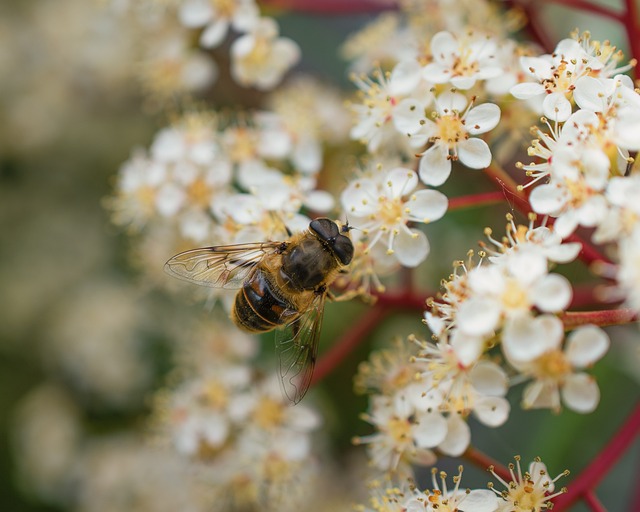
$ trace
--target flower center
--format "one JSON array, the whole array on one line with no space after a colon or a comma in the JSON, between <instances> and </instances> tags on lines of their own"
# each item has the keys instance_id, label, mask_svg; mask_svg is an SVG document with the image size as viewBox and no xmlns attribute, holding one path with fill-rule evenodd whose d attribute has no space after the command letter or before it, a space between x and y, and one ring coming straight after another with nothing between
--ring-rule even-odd
<instances>
[{"instance_id":1,"label":"flower center","mask_svg":"<svg viewBox=\"0 0 640 512\"><path fill-rule=\"evenodd\" d=\"M231 136L229 140L229 144L227 150L231 161L235 163L243 162L252 159L255 155L256 144L254 138L250 132L243 128L237 128L231 132Z\"/></svg>"},{"instance_id":2,"label":"flower center","mask_svg":"<svg viewBox=\"0 0 640 512\"><path fill-rule=\"evenodd\" d=\"M389 227L401 223L403 218L404 208L404 204L400 198L394 198L390 199L382 195L379 199L379 217L382 221L383 225Z\"/></svg>"},{"instance_id":3,"label":"flower center","mask_svg":"<svg viewBox=\"0 0 640 512\"><path fill-rule=\"evenodd\" d=\"M573 73L569 70L567 70L567 61L562 61L553 74L553 78L544 81L544 86L547 93L558 92L568 92L574 88L573 83L574 78Z\"/></svg>"},{"instance_id":4,"label":"flower center","mask_svg":"<svg viewBox=\"0 0 640 512\"><path fill-rule=\"evenodd\" d=\"M459 141L467 138L467 133L464 126L464 121L460 118L458 114L440 116L436 121L437 127L437 137L440 141L442 143L446 144L450 149L454 148Z\"/></svg>"},{"instance_id":5,"label":"flower center","mask_svg":"<svg viewBox=\"0 0 640 512\"><path fill-rule=\"evenodd\" d=\"M516 310L529 309L529 302L525 291L515 279L509 279L507 281L505 289L501 297L502 303L507 310Z\"/></svg>"},{"instance_id":6,"label":"flower center","mask_svg":"<svg viewBox=\"0 0 640 512\"><path fill-rule=\"evenodd\" d=\"M209 381L206 385L200 397L204 405L216 409L222 409L228 404L228 393L224 386L219 381Z\"/></svg>"},{"instance_id":7,"label":"flower center","mask_svg":"<svg viewBox=\"0 0 640 512\"><path fill-rule=\"evenodd\" d=\"M396 418L392 418L388 423L387 428L388 433L396 443L401 445L407 443L411 438L411 425L409 421L405 419Z\"/></svg>"},{"instance_id":8,"label":"flower center","mask_svg":"<svg viewBox=\"0 0 640 512\"><path fill-rule=\"evenodd\" d=\"M245 65L253 69L260 69L264 68L265 64L269 62L269 56L271 49L270 41L265 37L255 37L255 43L250 53L241 59Z\"/></svg>"},{"instance_id":9,"label":"flower center","mask_svg":"<svg viewBox=\"0 0 640 512\"><path fill-rule=\"evenodd\" d=\"M459 57L455 60L452 71L453 71L453 76L472 76L478 72L479 65L477 61L471 60L471 48L460 48L459 51Z\"/></svg>"},{"instance_id":10,"label":"flower center","mask_svg":"<svg viewBox=\"0 0 640 512\"><path fill-rule=\"evenodd\" d=\"M544 491L542 489L535 486L533 481L529 480L525 480L516 486L512 487L509 491L508 495L509 495L508 501L514 504L517 510L536 512L546 509L546 500Z\"/></svg>"},{"instance_id":11,"label":"flower center","mask_svg":"<svg viewBox=\"0 0 640 512\"><path fill-rule=\"evenodd\" d=\"M187 193L190 199L190 204L194 204L201 207L206 208L209 204L211 196L212 188L201 178L199 178L189 185L187 189Z\"/></svg>"},{"instance_id":12,"label":"flower center","mask_svg":"<svg viewBox=\"0 0 640 512\"><path fill-rule=\"evenodd\" d=\"M254 421L261 427L265 429L270 429L282 424L284 414L282 405L274 400L269 398L264 398L259 403L253 413Z\"/></svg>"},{"instance_id":13,"label":"flower center","mask_svg":"<svg viewBox=\"0 0 640 512\"><path fill-rule=\"evenodd\" d=\"M572 368L566 357L562 351L556 349L548 352L539 357L536 361L536 365L535 372L538 377L543 378L550 378L554 380L561 380L566 375L571 373Z\"/></svg>"}]
</instances>

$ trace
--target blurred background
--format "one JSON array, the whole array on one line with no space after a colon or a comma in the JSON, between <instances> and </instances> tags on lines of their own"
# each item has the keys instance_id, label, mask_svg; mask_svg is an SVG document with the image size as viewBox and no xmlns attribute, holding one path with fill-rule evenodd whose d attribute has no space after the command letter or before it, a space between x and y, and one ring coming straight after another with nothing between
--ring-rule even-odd
<instances>
[{"instance_id":1,"label":"blurred background","mask_svg":"<svg viewBox=\"0 0 640 512\"><path fill-rule=\"evenodd\" d=\"M135 238L112 224L105 202L112 193L118 168L138 146L147 147L170 113L156 109L138 71L143 31L121 11L120 2L77 0L24 0L0 4L0 312L0 509L10 512L69 510L101 510L99 485L91 489L81 477L68 478L71 473L93 471L98 475L109 457L122 457L146 429L154 392L166 382L175 345L188 339L191 318L207 323L208 310L160 291L130 256ZM540 454L554 475L568 467L574 474L590 460L640 398L640 360L637 350L637 328L611 328L614 346L595 371L603 393L598 411L585 417L568 411L559 416L546 411L517 411L506 425L496 430L473 424L475 444L505 463L518 453L526 459ZM366 399L345 394L359 361L365 359L370 349L388 343L391 338L424 329L416 312L397 313L332 376L324 381L318 394L331 404L330 453L352 453L350 438L368 431L357 415L366 408ZM350 91L345 63L339 58L339 48L349 33L371 19L370 15L328 16L288 14L279 18L282 33L300 43L304 60L298 67ZM451 262L476 244L485 225L503 226L505 211L484 209L453 213L428 228L433 249L422 275L424 289L435 290L441 277L449 275ZM600 487L599 497L614 510L625 510L634 492L640 467L640 442L636 442ZM553 7L544 14L558 39L577 26L625 48L620 29L593 18L582 19L569 11ZM201 99L215 97L220 107L259 104L261 94L230 87L221 63L221 79ZM327 345L365 308L363 304L329 305L322 339ZM486 474L469 470L464 485L486 485ZM170 254L146 254L146 261L156 261L156 275ZM567 270L578 280L586 277L578 265ZM447 195L465 192L448 185ZM107 480L117 478L105 470L100 478ZM473 191L477 183L463 185Z\"/></svg>"}]
</instances>

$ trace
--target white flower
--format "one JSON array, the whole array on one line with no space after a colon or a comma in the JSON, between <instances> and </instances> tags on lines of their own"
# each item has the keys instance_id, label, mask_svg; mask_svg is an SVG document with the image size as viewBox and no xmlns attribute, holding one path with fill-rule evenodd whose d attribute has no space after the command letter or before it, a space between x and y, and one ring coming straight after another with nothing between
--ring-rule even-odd
<instances>
[{"instance_id":1,"label":"white flower","mask_svg":"<svg viewBox=\"0 0 640 512\"><path fill-rule=\"evenodd\" d=\"M511 94L517 98L525 100L538 97L543 98L542 109L545 116L554 121L561 122L566 121L572 113L572 107L570 101L566 96L571 93L577 79L589 72L589 64L592 60L577 41L572 39L563 39L557 46L553 54L536 57L525 56L520 59L522 70L535 80L535 82L526 82L515 85L511 90Z\"/></svg>"},{"instance_id":2,"label":"white flower","mask_svg":"<svg viewBox=\"0 0 640 512\"><path fill-rule=\"evenodd\" d=\"M431 469L432 477L432 490L424 490L425 498L414 499L415 508L406 507L407 512L417 512L421 511L432 512L446 512L450 511L473 512L493 512L497 510L499 501L495 494L489 490L485 489L472 490L464 489L460 489L463 467L459 465L458 473L453 479L454 485L453 489L449 489L446 482L447 474L444 472L438 472L437 468ZM436 476L439 476L441 483L438 483Z\"/></svg>"},{"instance_id":3,"label":"white flower","mask_svg":"<svg viewBox=\"0 0 640 512\"><path fill-rule=\"evenodd\" d=\"M451 431L447 443L453 450L444 449L445 453L456 456L461 454L467 447L470 439L468 427L455 423L473 413L482 424L494 427L501 425L507 420L510 410L509 404L505 398L508 383L505 372L495 363L485 360L479 360L480 355L472 348L473 357L463 359L468 350L463 347L455 347L453 338L450 345L442 341L435 345L426 343L422 344L423 351L417 361L427 364L428 368L422 375L423 379L418 386L423 396L433 392L442 397L438 408L449 413L450 427L456 430L454 435Z\"/></svg>"},{"instance_id":4,"label":"white flower","mask_svg":"<svg viewBox=\"0 0 640 512\"><path fill-rule=\"evenodd\" d=\"M529 265L535 261L536 268L542 266L546 267L549 262L566 263L573 261L579 253L582 247L580 243L563 243L562 238L552 229L543 224L534 228L535 215L530 216L529 226L516 225L511 214L507 215L508 224L505 237L500 241L494 239L490 228L485 228L485 234L493 247L483 243L481 245L489 255L489 261L498 264L504 264L508 266ZM531 255L532 259L522 256L525 252Z\"/></svg>"},{"instance_id":5,"label":"white flower","mask_svg":"<svg viewBox=\"0 0 640 512\"><path fill-rule=\"evenodd\" d=\"M605 220L609 207L603 193L607 185L611 171L611 160L606 152L599 132L600 122L597 114L581 109L568 119L561 132L543 138L544 145L535 140L528 153L543 158L546 162L522 167L535 179L526 186L533 184L548 175L549 182L537 186L531 193L529 199L533 210L538 213L558 217L553 229L561 236L565 237L572 233L578 226L595 227ZM626 167L626 159L624 164L617 162L618 166Z\"/></svg>"},{"instance_id":6,"label":"white flower","mask_svg":"<svg viewBox=\"0 0 640 512\"><path fill-rule=\"evenodd\" d=\"M351 222L367 236L369 249L381 241L386 245L388 254L394 254L401 264L408 267L415 267L427 257L429 250L428 240L422 231L406 226L410 222L429 223L442 217L446 211L448 203L446 196L434 190L415 190L418 185L417 175L413 171L399 167L392 170L382 179L363 178L352 182L342 193L342 204Z\"/></svg>"},{"instance_id":7,"label":"white flower","mask_svg":"<svg viewBox=\"0 0 640 512\"><path fill-rule=\"evenodd\" d=\"M542 113L552 121L563 122L569 118L572 112L571 98L579 80L586 76L597 77L601 79L607 79L629 68L615 68L620 56L609 43L591 42L588 34L583 34L581 39L565 39L560 41L551 55L543 55L539 57L521 57L522 70L536 81L516 84L511 90L512 95L519 99L543 98L542 103ZM583 101L584 95L579 93L576 101Z\"/></svg>"},{"instance_id":8,"label":"white flower","mask_svg":"<svg viewBox=\"0 0 640 512\"><path fill-rule=\"evenodd\" d=\"M506 488L502 490L494 489L493 482L488 485L501 499L498 512L540 512L544 510L551 510L553 504L551 500L555 497L566 492L566 487L554 493L556 481L563 476L567 476L570 472L564 471L554 478L549 477L545 464L537 457L531 464L528 472L523 473L520 464L520 456L515 456L516 464L509 464L509 470L511 474L511 480L507 482L497 475L492 465L488 471Z\"/></svg>"},{"instance_id":9,"label":"white flower","mask_svg":"<svg viewBox=\"0 0 640 512\"><path fill-rule=\"evenodd\" d=\"M514 320L506 325L503 337L503 349L510 363L522 374L535 380L525 388L523 395L523 408L550 408L556 410L561 409L560 398L572 410L583 413L591 412L596 408L600 398L599 389L594 379L586 373L574 371L590 366L604 355L609 347L609 339L605 332L596 326L588 325L579 327L570 333L562 351L562 344L564 337L562 322L555 316L543 315L534 319L523 317Z\"/></svg>"},{"instance_id":10,"label":"white flower","mask_svg":"<svg viewBox=\"0 0 640 512\"><path fill-rule=\"evenodd\" d=\"M477 80L483 80L496 77L502 74L502 70L496 60L496 55L498 48L497 42L490 37L472 32L465 32L464 37L458 37L446 31L436 33L431 40L430 48L434 61L423 68L423 73L425 80L438 84L449 83L455 88L465 90L474 86Z\"/></svg>"},{"instance_id":11,"label":"white flower","mask_svg":"<svg viewBox=\"0 0 640 512\"><path fill-rule=\"evenodd\" d=\"M352 104L352 109L356 115L356 122L351 131L351 137L366 144L368 151L374 153L380 149L396 148L403 152L410 154L408 144L412 141L406 138L420 127L419 119L414 120L414 116L424 116L424 109L431 103L433 96L426 83L421 82L418 62L408 61L398 64L391 74L384 74L379 70L375 71L372 78L364 77L352 77L359 90L360 104Z\"/></svg>"},{"instance_id":12,"label":"white flower","mask_svg":"<svg viewBox=\"0 0 640 512\"><path fill-rule=\"evenodd\" d=\"M300 58L300 48L293 40L278 36L279 31L277 23L272 18L261 18L249 32L238 39L231 45L231 72L234 79L240 84L247 87L252 86L260 90L270 90L281 81L282 77Z\"/></svg>"},{"instance_id":13,"label":"white flower","mask_svg":"<svg viewBox=\"0 0 640 512\"><path fill-rule=\"evenodd\" d=\"M372 463L376 468L386 471L402 470L404 465L408 463L418 463L427 465L435 462L435 456L430 449L435 447L445 439L447 432L447 422L443 416L436 411L417 410L412 400L403 394L398 394L395 399L378 395L373 397L371 407L371 413L364 418L377 429L377 433L355 439L358 444L364 443L368 445L368 452Z\"/></svg>"},{"instance_id":14,"label":"white flower","mask_svg":"<svg viewBox=\"0 0 640 512\"><path fill-rule=\"evenodd\" d=\"M212 48L221 44L231 26L238 32L247 32L254 26L259 17L259 10L254 0L184 0L179 9L179 16L182 23L188 28L205 27L200 37L200 45L206 48Z\"/></svg>"},{"instance_id":15,"label":"white flower","mask_svg":"<svg viewBox=\"0 0 640 512\"><path fill-rule=\"evenodd\" d=\"M426 118L423 104L415 101L411 104L406 103L399 105L395 120L396 124L400 123L410 138L410 143L415 147L420 147L429 141L432 145L421 154L419 170L421 180L428 185L438 186L444 183L451 173L451 160L458 160L468 168L481 169L491 165L491 152L486 142L474 136L490 131L498 124L500 117L500 110L497 105L488 103L473 107L464 95L454 92L444 92L435 99L436 110L435 121Z\"/></svg>"},{"instance_id":16,"label":"white flower","mask_svg":"<svg viewBox=\"0 0 640 512\"><path fill-rule=\"evenodd\" d=\"M493 265L474 268L468 274L469 298L460 305L456 318L458 328L469 335L489 336L500 327L503 321L528 315L533 307L546 312L556 312L564 310L569 304L572 297L572 289L568 279L558 274L548 274L546 260L533 252L522 252L508 258L505 265Z\"/></svg>"},{"instance_id":17,"label":"white flower","mask_svg":"<svg viewBox=\"0 0 640 512\"><path fill-rule=\"evenodd\" d=\"M229 365L225 367L218 365L210 374L185 383L172 394L170 407L168 427L177 451L187 456L198 456L201 450L219 450L228 440L232 427L232 419L229 408L236 398L240 390L250 383L250 370L248 366L240 365Z\"/></svg>"}]
</instances>

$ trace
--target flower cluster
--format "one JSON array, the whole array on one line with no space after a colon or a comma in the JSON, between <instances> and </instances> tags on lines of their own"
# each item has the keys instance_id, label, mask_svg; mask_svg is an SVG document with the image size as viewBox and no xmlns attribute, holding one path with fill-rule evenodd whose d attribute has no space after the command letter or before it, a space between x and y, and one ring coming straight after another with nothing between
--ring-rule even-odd
<instances>
[{"instance_id":1,"label":"flower cluster","mask_svg":"<svg viewBox=\"0 0 640 512\"><path fill-rule=\"evenodd\" d=\"M299 130L294 120L297 115L313 116L322 103L308 100L308 95L314 91L315 84L309 80L291 86L289 111L263 111L247 115L234 121L202 111L189 113L157 133L148 151L138 150L121 168L114 198L110 202L116 223L150 231L159 226L170 226L178 235L173 237L193 244L216 240L218 245L285 237L285 226L294 231L304 229L310 220L299 212L302 206L316 212L325 212L332 208L333 200L329 194L316 189L316 176L322 165L322 148L326 138L335 137L335 131L329 135L327 124L316 123ZM338 102L339 97L328 94L323 98L325 103ZM281 102L273 96L274 108L278 108ZM296 98L300 98L298 108L293 108Z\"/></svg>"},{"instance_id":2,"label":"flower cluster","mask_svg":"<svg viewBox=\"0 0 640 512\"><path fill-rule=\"evenodd\" d=\"M162 274L162 263L173 254L196 247L181 276L209 286L207 320L192 319L197 307L116 283L114 272L93 273L93 260L112 256L93 229L69 233L47 225L34 235L18 234L15 245L28 247L43 233L75 248L75 257L29 250L10 254L4 300L12 312L0 339L18 324L22 338L37 337L37 357L50 382L26 397L16 416L14 442L20 476L42 499L71 510L236 511L341 510L358 499L372 472L371 500L360 512L539 512L550 509L563 489L538 458L526 469L519 463L487 468L497 481L484 489L463 489L461 465L451 484L434 466L439 456L463 458L483 466L486 459L476 446L475 426L506 429L515 409L511 394L518 393L522 408L590 413L598 407L601 392L591 367L610 350L608 325L637 319L635 311L594 308L610 298L640 312L640 180L636 157L640 147L640 92L626 72L634 68L614 46L576 33L547 54L518 32L536 2L522 2L521 9L486 0L385 0L358 2L224 0L108 0L101 16L79 6L67 36L51 23L53 7L24 7L24 18L34 22L23 41L40 41L38 53L22 42L15 55L0 54L0 68L9 79L0 88L21 92L1 99L10 120L5 134L26 132L15 157L19 171L31 160L19 152L62 131L43 113L64 110L72 90L88 97L114 89L129 102L132 92L123 84L134 77L142 86L144 114L166 112L149 144L135 150L118 171L107 204L113 223L129 230L134 264L143 269L142 282L172 293L175 281ZM285 9L331 11L366 8L386 11L348 39L341 49L353 83L351 96L312 76L288 74L302 54L297 43L281 35L276 17ZM281 391L290 384L316 385L351 356L361 357L354 388L368 405L363 413L342 389L313 393L293 407ZM499 201L510 205L504 235L485 228L485 241L457 262L436 295L438 265L468 247L466 223L492 225L490 205ZM39 102L30 103L35 92L7 62L35 77L53 69L47 46L73 62ZM577 257L615 286L586 285L577 292L570 280ZM310 221L328 216L351 241L323 236ZM410 309L430 330L424 335L390 317ZM390 347L377 350L377 328L389 319L396 338ZM20 188L11 152L0 173L10 187ZM363 422L350 450L346 417L360 413ZM157 385L149 423L140 428L145 396ZM273 329L282 359L280 375L273 369ZM26 209L8 194L4 199L15 219ZM1 19L0 42L20 31ZM95 427L105 413L118 416L104 430ZM310 53L304 67L318 71L323 67ZM587 491L579 480L576 494L558 500L567 503ZM227 316L229 293L237 293L236 309ZM61 0L63 11L71 11L81 0ZM361 304L323 304L357 297ZM424 489L424 467L431 467L431 483ZM205 288L187 287L188 294L202 294ZM86 28L87 44L76 38ZM115 42L101 51L102 39Z\"/></svg>"},{"instance_id":3,"label":"flower cluster","mask_svg":"<svg viewBox=\"0 0 640 512\"><path fill-rule=\"evenodd\" d=\"M523 392L523 408L540 407L559 410L561 406L560 396L567 407L580 412L589 412L595 409L599 400L599 390L592 378L581 371L602 357L609 348L609 339L605 332L593 325L586 325L575 328L566 338L562 321L557 315L567 309L572 299L572 287L565 277L549 271L550 263L567 263L577 256L581 245L574 243L563 243L559 235L545 225L534 227L534 216L529 226L516 226L510 216L506 236L502 241L494 240L487 229L491 246L485 245L480 264L460 264L461 273L454 274L451 279L443 284L444 292L437 299L429 301L430 310L425 313L425 320L436 337L446 342L462 367L472 366L485 357L491 348L499 344L503 356L512 369L531 382Z\"/></svg>"},{"instance_id":4,"label":"flower cluster","mask_svg":"<svg viewBox=\"0 0 640 512\"><path fill-rule=\"evenodd\" d=\"M531 179L524 187L532 187L529 199L533 211L555 218L554 230L564 238L580 227L593 228L592 239L597 244L610 243L618 248L620 269L617 273L621 293L636 310L638 289L635 281L627 279L628 270L627 255L633 254L633 244L628 244L637 229L637 205L633 199L638 182L634 156L640 148L638 121L640 117L640 96L629 76L620 74L635 66L635 60L619 67L623 54L609 43L592 40L588 32L560 42L552 55L521 58L521 67L538 81L515 85L511 91L515 97L527 100L540 99L546 130L536 126L534 133L536 137L529 149L529 155L537 159L533 163L519 165Z\"/></svg>"},{"instance_id":5,"label":"flower cluster","mask_svg":"<svg viewBox=\"0 0 640 512\"><path fill-rule=\"evenodd\" d=\"M120 16L135 24L137 29L143 36L144 43L141 49L142 64L140 70L140 77L145 89L160 104L174 96L201 92L212 85L217 80L220 73L218 64L209 50L222 48L224 41L231 41L225 60L230 60L230 73L237 84L262 90L270 90L280 83L285 73L300 60L300 48L293 40L279 35L279 28L275 18L263 16L255 0L232 1L226 0L171 0L167 2L157 2L144 0L123 5L116 0L112 0Z\"/></svg>"},{"instance_id":6,"label":"flower cluster","mask_svg":"<svg viewBox=\"0 0 640 512\"><path fill-rule=\"evenodd\" d=\"M530 464L529 471L523 473L520 464L520 456L515 456L516 464L509 464L511 480L506 481L496 474L493 467L488 468L492 474L506 489L499 491L494 488L493 481L488 484L489 489L463 489L461 485L463 466L459 466L457 475L453 477L453 488L447 485L447 474L434 467L431 471L432 487L422 490L410 481L399 486L383 486L378 480L371 483L372 494L369 506L358 506L356 510L363 512L394 512L413 511L438 512L540 512L551 508L553 498L567 491L566 487L555 493L555 482L560 478L567 475L568 470L553 478L548 475L545 464L538 458Z\"/></svg>"},{"instance_id":7,"label":"flower cluster","mask_svg":"<svg viewBox=\"0 0 640 512\"><path fill-rule=\"evenodd\" d=\"M198 336L182 349L181 366L187 377L174 387L161 393L156 403L156 428L160 436L169 438L176 452L189 460L205 465L215 477L217 492L233 496L233 500L256 505L260 503L287 509L293 506L293 495L282 491L291 486L304 485L317 474L311 434L320 427L320 418L317 412L304 403L292 408L282 393L275 376L263 377L255 371L253 359L257 351L256 339L224 325L207 323L195 331Z\"/></svg>"},{"instance_id":8,"label":"flower cluster","mask_svg":"<svg viewBox=\"0 0 640 512\"><path fill-rule=\"evenodd\" d=\"M409 350L399 343L361 366L355 389L371 392L370 411L363 418L375 428L375 434L355 440L359 444L367 444L372 466L387 472L411 473L410 465L431 465L436 459L433 449L452 456L458 456L468 449L472 434L466 421L471 414L484 425L497 427L507 422L511 408L505 397L510 385L527 381L522 400L522 408L549 408L559 412L562 403L575 411L585 413L593 411L599 402L599 389L593 377L583 371L604 355L609 348L609 338L603 330L593 325L579 326L566 336L562 321L557 315L567 309L572 297L572 289L567 278L549 271L550 263L565 263L574 260L581 246L575 243L566 243L551 229L544 225L535 227L533 215L529 226L517 225L509 215L506 235L501 241L495 240L487 229L489 244L484 244L480 262L474 265L472 251L468 262L458 262L450 279L443 282L443 292L437 297L428 300L429 309L425 313L425 322L432 332L435 342L422 342L411 336L407 342L415 347ZM500 346L503 364L499 364L495 346Z\"/></svg>"}]
</instances>

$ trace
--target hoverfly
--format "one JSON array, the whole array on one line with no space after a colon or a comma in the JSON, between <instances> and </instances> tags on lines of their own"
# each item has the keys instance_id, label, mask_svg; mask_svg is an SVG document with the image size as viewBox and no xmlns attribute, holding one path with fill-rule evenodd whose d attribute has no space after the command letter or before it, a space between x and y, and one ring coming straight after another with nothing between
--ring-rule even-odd
<instances>
[{"instance_id":1,"label":"hoverfly","mask_svg":"<svg viewBox=\"0 0 640 512\"><path fill-rule=\"evenodd\" d=\"M350 228L347 224L341 228L329 218L319 218L310 223L308 230L280 241L208 247L190 250L176 255L165 264L165 270L175 277L201 285L238 290L230 317L240 329L252 333L268 332L275 329L276 348L279 360L279 369L284 392L290 401L297 403L302 399L310 385L317 354L320 328L329 286L352 260L354 248L348 233Z\"/></svg>"}]
</instances>

